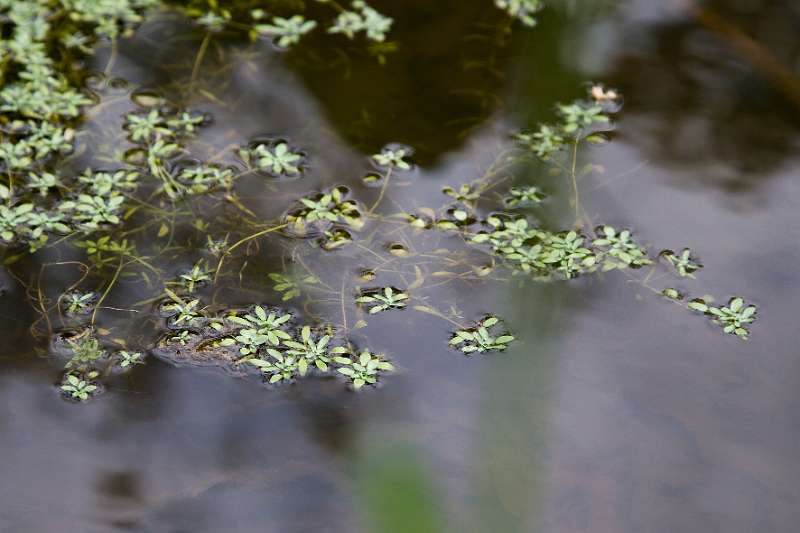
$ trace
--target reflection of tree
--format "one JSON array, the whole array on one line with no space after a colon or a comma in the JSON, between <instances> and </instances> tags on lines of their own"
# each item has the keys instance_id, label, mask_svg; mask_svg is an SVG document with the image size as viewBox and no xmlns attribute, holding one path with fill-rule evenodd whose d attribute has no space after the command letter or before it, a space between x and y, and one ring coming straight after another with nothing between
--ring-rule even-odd
<instances>
[{"instance_id":1,"label":"reflection of tree","mask_svg":"<svg viewBox=\"0 0 800 533\"><path fill-rule=\"evenodd\" d=\"M287 57L288 64L303 80L305 86L325 109L326 117L349 143L364 151L375 151L388 142L403 142L417 147L417 161L425 166L441 154L458 148L467 134L482 123L498 109L504 87L504 75L508 60L511 21L490 2L448 0L433 2L425 0L406 0L401 9L385 7L385 11L396 20L390 39L398 44L397 50L387 54L384 65L364 50L364 43L332 39L321 32L308 36L308 49L301 48Z\"/></svg>"},{"instance_id":2,"label":"reflection of tree","mask_svg":"<svg viewBox=\"0 0 800 533\"><path fill-rule=\"evenodd\" d=\"M798 124L798 76L788 68L800 61L800 35L796 32L800 19L800 11L795 3L788 0L775 0L764 6L753 4L749 10L743 4L725 0L718 0L694 12L695 18L656 24L626 39L627 45L615 75L628 99L626 106L629 114L638 116L642 120L634 128L647 129L647 134L630 135L631 142L642 143L651 156L664 162L714 166L719 169L709 179L731 191L750 189L755 186L755 177L772 171L791 153Z\"/></svg>"}]
</instances>

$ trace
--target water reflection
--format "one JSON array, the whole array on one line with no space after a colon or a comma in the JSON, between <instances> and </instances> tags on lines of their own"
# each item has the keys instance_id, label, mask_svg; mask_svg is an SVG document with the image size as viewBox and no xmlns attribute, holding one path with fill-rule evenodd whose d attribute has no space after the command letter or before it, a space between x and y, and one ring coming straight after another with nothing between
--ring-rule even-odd
<instances>
[{"instance_id":1,"label":"water reflection","mask_svg":"<svg viewBox=\"0 0 800 533\"><path fill-rule=\"evenodd\" d=\"M640 145L646 157L664 165L696 169L696 175L681 184L688 186L708 186L739 193L758 187L796 152L798 128L800 124L800 77L797 67L800 57L800 40L795 30L800 24L800 13L795 2L755 2L717 1L694 7L690 1L682 17L665 21L655 20L642 25L620 24L626 45L618 54L612 76L619 80L624 93L630 96L626 101L627 113L637 120L629 137Z\"/></svg>"}]
</instances>

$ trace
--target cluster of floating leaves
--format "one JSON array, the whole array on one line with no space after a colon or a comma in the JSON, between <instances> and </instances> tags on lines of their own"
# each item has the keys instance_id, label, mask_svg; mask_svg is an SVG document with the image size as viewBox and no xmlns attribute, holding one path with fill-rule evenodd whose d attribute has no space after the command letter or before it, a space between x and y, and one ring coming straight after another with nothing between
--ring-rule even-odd
<instances>
[{"instance_id":1,"label":"cluster of floating leaves","mask_svg":"<svg viewBox=\"0 0 800 533\"><path fill-rule=\"evenodd\" d=\"M117 265L115 279L126 260L152 269L127 240L100 233L122 224L138 189L145 188L174 204L186 196L232 190L235 178L248 172L278 178L300 177L307 168L308 154L282 138L260 139L234 150L245 169L187 159L189 142L211 118L194 110L140 102L140 109L125 115L124 129L135 148L126 153L127 168L89 169L68 177L55 170L55 159L74 151L76 120L94 99L69 83L49 54L59 46L77 57L90 52L95 39L127 35L160 0L106 0L18 1L0 0L0 31L10 38L0 41L0 73L5 81L0 93L0 200L0 237L8 245L27 242L32 252L48 244L51 235L79 235L74 244L85 250L91 264L100 269ZM354 198L347 187L335 186L300 197L277 224L233 244L207 234L208 250L220 259L215 272L203 258L164 285L165 299L158 304L166 332L151 353L176 364L208 364L239 373L259 372L268 383L291 382L310 375L339 376L355 389L379 384L383 375L395 368L383 355L355 347L338 328L302 323L292 311L260 304L246 309L220 309L205 305L195 292L217 279L225 259L240 244L279 228L285 235L312 239L327 251L349 246L379 207L395 175L413 171L413 148L391 143L368 158L374 170L363 181L381 187L375 202L369 208ZM605 142L604 132L612 127L611 115L619 109L618 93L596 85L585 99L557 106L557 121L515 134L516 159L531 157L564 169L571 167L577 223L567 228L545 228L522 209L541 205L547 197L538 186L512 185L494 204L487 193L497 185L486 179L441 189L450 202L439 209L419 208L417 213L397 213L417 230L436 229L455 233L518 275L541 281L567 280L588 274L655 267L659 257L681 278L693 278L702 265L690 249L652 256L628 229L607 225L592 228L581 222L574 161L580 144ZM57 301L75 328L56 337L51 351L67 359L60 390L67 397L82 402L104 390L102 379L145 362L145 354L115 340L113 347L95 327L95 316L114 281L102 292L68 289ZM372 41L383 42L394 21L358 0L346 8L334 2L320 0L338 11L326 31L353 39L360 34ZM502 352L515 340L510 332L500 330L500 318L490 314L470 326L458 326L448 344L464 354ZM320 24L299 14L284 19L258 9L251 11L251 35L271 38L279 48L291 47ZM725 332L746 340L758 310L736 296L725 306L713 306L709 298L690 300L688 307L707 316ZM415 267L418 280L402 288L383 284L360 290L353 298L365 317L405 309L423 283L419 267ZM327 290L325 282L309 271L303 274L272 273L268 276L284 302L294 299L306 290ZM495 0L495 5L530 26L544 4L539 0ZM214 4L213 12L186 11L211 33L231 24L230 13ZM384 250L399 259L410 252L402 242L392 242ZM661 293L675 302L685 298L677 289L667 288ZM427 305L412 308L449 319ZM361 279L372 282L376 273L365 270ZM474 269L478 278L487 275L491 268ZM503 211L480 211L486 205ZM162 225L159 238L171 231ZM62 19L57 32L50 24ZM572 157L572 165L557 160ZM341 294L344 315L344 284Z\"/></svg>"},{"instance_id":2,"label":"cluster of floating leaves","mask_svg":"<svg viewBox=\"0 0 800 533\"><path fill-rule=\"evenodd\" d=\"M536 25L536 20L535 15L545 7L543 0L494 0L497 8L504 10L510 16L518 19L524 24L531 27Z\"/></svg>"},{"instance_id":3,"label":"cluster of floating leaves","mask_svg":"<svg viewBox=\"0 0 800 533\"><path fill-rule=\"evenodd\" d=\"M533 275L536 279L547 280L559 277L568 279L599 270L607 271L619 268L638 268L653 262L647 257L646 250L633 240L629 230L619 230L607 225L596 230L596 237L592 239L574 230L569 230L554 232L534 226L528 218L507 218L493 216L484 221L488 229L468 237L472 244L490 243L493 253L511 266L514 270Z\"/></svg>"},{"instance_id":4,"label":"cluster of floating leaves","mask_svg":"<svg viewBox=\"0 0 800 533\"><path fill-rule=\"evenodd\" d=\"M65 397L77 401L86 401L91 397L103 391L102 378L115 373L127 372L134 366L144 364L146 355L142 352L123 349L109 349L103 346L97 337L95 331L89 327L80 328L77 333L70 335L59 335L54 339L52 351L58 356L67 358L65 365L65 371L60 384L60 390ZM84 313L86 309L82 306L72 312Z\"/></svg>"},{"instance_id":5,"label":"cluster of floating leaves","mask_svg":"<svg viewBox=\"0 0 800 533\"><path fill-rule=\"evenodd\" d=\"M475 353L483 353L506 350L509 344L514 340L514 336L506 332L499 335L492 334L491 330L496 329L500 321L496 316L488 316L479 322L473 327L462 329L455 332L448 344L455 347L465 354L469 355Z\"/></svg>"},{"instance_id":6,"label":"cluster of floating leaves","mask_svg":"<svg viewBox=\"0 0 800 533\"><path fill-rule=\"evenodd\" d=\"M157 355L174 363L224 365L230 370L244 372L248 366L256 368L265 378L268 383L289 382L313 374L321 376L340 375L356 389L378 383L381 374L394 370L394 366L381 355L373 355L369 350L355 351L345 344L334 345L329 328L313 328L309 325L297 325L293 314L286 310L257 305L246 311L227 310L221 313L209 313L198 299L185 299L168 290L169 299L160 306L169 331L155 351Z\"/></svg>"},{"instance_id":7,"label":"cluster of floating leaves","mask_svg":"<svg viewBox=\"0 0 800 533\"><path fill-rule=\"evenodd\" d=\"M272 141L256 142L250 146L239 151L240 156L248 168L277 177L294 177L301 175L303 162L306 154L291 148L287 142L283 140Z\"/></svg>"},{"instance_id":8,"label":"cluster of floating leaves","mask_svg":"<svg viewBox=\"0 0 800 533\"><path fill-rule=\"evenodd\" d=\"M716 324L723 329L724 333L735 335L743 339L747 339L749 335L748 327L755 321L757 310L756 306L752 305L746 305L742 297L732 297L727 306L715 306L711 305L702 299L695 299L689 302L688 307L692 310L700 312L706 315Z\"/></svg>"},{"instance_id":9,"label":"cluster of floating leaves","mask_svg":"<svg viewBox=\"0 0 800 533\"><path fill-rule=\"evenodd\" d=\"M363 291L362 295L355 300L360 304L368 304L369 314L374 314L393 309L404 309L409 296L407 293L392 287L383 287L385 288L371 289Z\"/></svg>"},{"instance_id":10,"label":"cluster of floating leaves","mask_svg":"<svg viewBox=\"0 0 800 533\"><path fill-rule=\"evenodd\" d=\"M234 372L259 371L268 383L291 382L309 375L340 375L355 389L379 383L381 375L394 369L391 362L367 349L357 350L331 327L322 328L297 323L291 311L259 305L249 309L212 312L191 293L212 281L212 271L203 260L171 282L183 295L165 287L168 299L159 306L167 332L152 353L173 363L220 365ZM598 272L637 269L653 265L660 256L681 277L691 277L702 266L691 250L683 249L679 255L666 249L653 258L628 230L605 225L590 230L580 229L551 230L538 225L534 218L508 212L494 213L480 221L478 207L490 186L478 182L456 187L445 187L442 192L456 203L443 208L444 218L428 212L429 223L417 224L421 217L407 217L414 228L458 231L468 243L483 248L518 275L526 275L540 281L572 278ZM332 249L352 243L350 232L360 230L380 202L392 172L412 171L411 149L391 145L370 158L381 170L382 189L378 201L368 210L350 196L349 188L339 186L305 196L283 217L286 232L304 237L319 236L324 248ZM95 363L108 357L91 335L79 343L70 341L71 354L61 391L73 398L81 401L102 390ZM465 355L505 351L515 338L509 331L497 331L501 320L492 314L472 325L455 330L448 344ZM704 313L727 332L746 340L756 313L756 306L745 306L742 298L734 297L728 306L716 307L697 299L690 302L688 308ZM250 167L276 176L297 160L286 143L256 143L238 153ZM587 104L580 102L561 107L564 123L557 126L564 144L541 156L539 147L524 146L521 156L532 153L545 161L552 161L562 147L589 139L585 130L598 121L596 112L588 113L593 118L573 119L580 114L563 109L587 109ZM407 308L412 290L385 286L361 290L355 301L371 315ZM321 281L311 274L297 278L284 273L271 273L274 288L288 301ZM512 187L500 202L508 208L539 205L546 198L538 187ZM72 314L87 313L94 304L96 295L73 293L64 297ZM158 126L169 119L150 120L151 128L128 129L140 140L159 141ZM120 370L141 362L138 352L119 351L113 358ZM86 244L88 253L100 256L94 261L103 263L103 249L114 242ZM662 294L678 302L684 296L669 287ZM408 252L400 243L388 252L400 256ZM338 240L331 236L343 231L346 236ZM374 274L363 274L365 280L374 279ZM268 159L262 166L257 158ZM570 124L582 124L573 130Z\"/></svg>"},{"instance_id":11,"label":"cluster of floating leaves","mask_svg":"<svg viewBox=\"0 0 800 533\"><path fill-rule=\"evenodd\" d=\"M380 42L384 41L393 24L393 19L382 14L370 6L363 0L354 0L348 9L330 0L315 0L319 3L329 4L338 11L336 18L327 26L327 33L343 35L350 39L354 39L357 35L362 34L370 41ZM251 16L254 22L253 29L253 35L261 36L271 39L276 46L283 49L288 48L300 42L301 38L318 27L319 23L314 20L308 20L303 14L296 14L288 17L270 16L262 9L251 10Z\"/></svg>"},{"instance_id":12,"label":"cluster of floating leaves","mask_svg":"<svg viewBox=\"0 0 800 533\"><path fill-rule=\"evenodd\" d=\"M72 126L84 107L94 103L89 94L70 84L70 73L63 70L69 61L56 62L51 54L54 47L76 58L89 53L97 39L113 39L130 35L149 10L162 4L162 0L66 0L61 2L34 0L0 1L0 29L5 37L0 42L0 77L3 81L0 97L0 168L5 178L0 183L0 237L7 244L26 241L33 252L46 244L52 235L87 234L119 223L126 195L136 190L140 175L159 179L161 192L173 199L183 194L202 194L213 190L230 188L234 177L233 169L201 162L174 162L175 158L185 153L184 141L206 122L206 117L193 111L152 108L126 116L126 126L130 139L141 147L128 154L127 161L137 167L137 171L119 169L110 171L89 169L80 177L61 175L51 168L54 158L74 151L75 131ZM362 31L370 40L383 41L392 24L392 19L382 15L362 1L356 0L349 11L331 3L340 12L328 32L343 34L351 38ZM304 154L292 152L284 142L273 145L258 145L240 152L255 169L278 175L297 175ZM317 24L293 18L272 24L255 24L254 32L278 37L280 46L289 45ZM200 14L189 9L199 22L210 30L223 28L231 16L225 10ZM260 20L268 15L262 10L253 10L253 19Z\"/></svg>"},{"instance_id":13,"label":"cluster of floating leaves","mask_svg":"<svg viewBox=\"0 0 800 533\"><path fill-rule=\"evenodd\" d=\"M679 252L664 250L652 257L646 248L634 239L631 231L607 225L599 226L590 232L584 229L550 230L538 226L534 218L504 213L490 215L481 224L484 228L476 232L464 230L467 241L477 245L489 245L491 252L516 273L530 275L538 280L569 279L582 275L619 269L637 269L654 264L658 258L663 258L680 278L695 278L695 273L704 266L688 247ZM577 148L582 142L599 143L604 141L602 131L612 126L610 114L619 109L619 95L615 90L596 85L589 90L589 99L559 105L557 111L560 123L539 125L538 129L517 133L514 138L523 153L564 168L563 164L553 160L570 146L574 149L572 157L576 157ZM747 340L749 333L748 327L755 319L757 308L753 305L745 306L742 298L735 295L727 306L716 307L701 299L690 300L687 308L706 314L726 332ZM545 197L537 187L512 187L504 200L505 206L538 205ZM457 190L449 188L443 192L458 199L469 208L474 208L475 197L468 194L471 188L463 186ZM668 287L659 292L673 301L681 301L686 296L674 288ZM578 202L576 185L574 202Z\"/></svg>"},{"instance_id":14,"label":"cluster of floating leaves","mask_svg":"<svg viewBox=\"0 0 800 533\"><path fill-rule=\"evenodd\" d=\"M121 199L109 189L100 190L92 183L93 171L89 170L82 178L61 176L50 168L53 160L74 150L75 134L73 126L83 107L94 102L88 95L69 84L67 75L59 69L50 52L50 46L61 46L67 55L79 56L86 52L96 36L115 37L140 20L139 12L154 3L143 0L118 1L111 12L108 3L75 0L60 2L23 1L0 1L0 77L3 81L0 98L0 169L4 178L0 183L0 236L5 244L27 242L33 251L44 245L52 234L62 235L77 232L91 232L106 224L118 224ZM56 30L51 22L65 14L72 14ZM92 38L80 32L91 29ZM114 176L99 173L100 178ZM49 198L55 192L57 199Z\"/></svg>"},{"instance_id":15,"label":"cluster of floating leaves","mask_svg":"<svg viewBox=\"0 0 800 533\"><path fill-rule=\"evenodd\" d=\"M297 207L289 211L285 217L288 228L293 234L303 237L318 235L321 246L326 249L331 250L353 242L350 230L359 231L365 224L364 208L356 201L349 198L350 192L348 188L343 186L338 186L322 192L309 195L300 199Z\"/></svg>"}]
</instances>

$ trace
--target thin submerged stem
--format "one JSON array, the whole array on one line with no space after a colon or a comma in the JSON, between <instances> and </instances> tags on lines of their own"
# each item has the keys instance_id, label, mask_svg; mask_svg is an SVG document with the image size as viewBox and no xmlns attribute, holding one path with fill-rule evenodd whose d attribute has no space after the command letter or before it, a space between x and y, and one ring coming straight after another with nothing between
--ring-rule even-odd
<instances>
[{"instance_id":1,"label":"thin submerged stem","mask_svg":"<svg viewBox=\"0 0 800 533\"><path fill-rule=\"evenodd\" d=\"M106 65L104 69L104 74L106 77L110 76L113 70L118 54L118 40L115 38L111 40L110 47L110 52L108 60Z\"/></svg>"},{"instance_id":2,"label":"thin submerged stem","mask_svg":"<svg viewBox=\"0 0 800 533\"><path fill-rule=\"evenodd\" d=\"M367 215L372 215L373 213L382 202L386 192L392 173L392 168L390 167L385 176L383 182L379 195L372 207L367 211Z\"/></svg>"},{"instance_id":3,"label":"thin submerged stem","mask_svg":"<svg viewBox=\"0 0 800 533\"><path fill-rule=\"evenodd\" d=\"M96 316L97 312L115 284L121 272L125 265L122 257L120 257L119 263L112 278L109 283L102 295L98 301L92 313L91 320L91 326L95 326Z\"/></svg>"},{"instance_id":4,"label":"thin submerged stem","mask_svg":"<svg viewBox=\"0 0 800 533\"><path fill-rule=\"evenodd\" d=\"M421 302L425 304L425 305L414 306L413 309L417 311L435 316L448 322L453 325L459 329L466 329L466 327L445 315L439 310L434 308L429 305L423 300L417 297L412 296L413 299Z\"/></svg>"},{"instance_id":5,"label":"thin submerged stem","mask_svg":"<svg viewBox=\"0 0 800 533\"><path fill-rule=\"evenodd\" d=\"M191 75L189 88L190 92L193 90L199 71L200 67L202 63L211 39L211 32L206 32L206 33L200 46L200 48L195 58Z\"/></svg>"},{"instance_id":6,"label":"thin submerged stem","mask_svg":"<svg viewBox=\"0 0 800 533\"><path fill-rule=\"evenodd\" d=\"M345 291L347 275L345 274L342 278L340 293L340 301L342 317L343 329L346 333L348 329L347 319L347 315L345 303Z\"/></svg>"},{"instance_id":7,"label":"thin submerged stem","mask_svg":"<svg viewBox=\"0 0 800 533\"><path fill-rule=\"evenodd\" d=\"M226 256L230 254L241 245L249 241L270 233L276 231L286 228L288 226L287 222L276 226L271 227L248 236L238 241L230 247L221 255L215 272L214 280L215 284L217 281Z\"/></svg>"},{"instance_id":8,"label":"thin submerged stem","mask_svg":"<svg viewBox=\"0 0 800 533\"><path fill-rule=\"evenodd\" d=\"M577 136L573 141L571 166L570 170L570 174L573 192L573 200L575 208L575 225L578 226L580 222L580 203L579 190L577 180L577 173L576 169L577 165L577 157L579 141Z\"/></svg>"}]
</instances>

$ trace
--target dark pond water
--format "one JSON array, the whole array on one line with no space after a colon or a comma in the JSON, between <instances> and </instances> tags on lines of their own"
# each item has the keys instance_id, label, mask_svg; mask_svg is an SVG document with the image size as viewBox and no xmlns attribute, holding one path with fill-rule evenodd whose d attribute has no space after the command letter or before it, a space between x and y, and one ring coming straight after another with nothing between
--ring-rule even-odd
<instances>
[{"instance_id":1,"label":"dark pond water","mask_svg":"<svg viewBox=\"0 0 800 533\"><path fill-rule=\"evenodd\" d=\"M581 164L593 163L596 171L579 183L585 217L635 229L637 237L657 249L691 247L706 266L690 284L661 272L663 283L726 299L736 293L760 306L750 339L743 341L615 272L554 283L508 281L427 282L423 302L469 322L488 313L502 317L518 339L503 353L468 358L446 346L454 327L440 318L406 308L368 318L366 327L353 329L360 342L392 358L399 370L383 380L382 388L356 393L322 378L269 390L257 377L234 377L215 367L177 366L157 357L109 381L103 394L83 404L61 400L57 386L65 362L48 354L46 338L34 338L30 328L40 317L22 281L34 280L45 264L81 259L81 252L53 246L7 268L0 302L4 340L0 349L0 532L795 532L800 522L800 360L797 303L800 302L800 6L795 1L717 0L698 11L691 1L552 1L534 30L510 23L488 0L373 1L373 5L396 20L384 66L363 47L316 32L288 53L220 35L211 39L193 83L189 81L204 34L178 15L159 14L121 43L111 65L102 45L87 66L123 81L90 80L99 102L81 126L81 148L64 165L65 170L103 165L132 146L124 140L123 115L137 108L131 94L152 91L214 118L193 143L193 153L201 158L268 136L287 138L309 154L309 168L299 180L265 180L263 176L242 176L235 190L248 215L228 200L189 204L206 232L232 235L231 242L251 233L241 220L275 221L293 200L313 190L344 183L368 207L380 193L361 181L370 168L367 158L389 142L414 146L416 169L398 176L377 212L387 216L363 228L364 242L328 252L307 242L271 234L231 261L218 284L202 289L218 305L282 304L265 275L301 261L332 287L329 296L287 306L308 319L353 326L362 316L344 295L365 268L379 271L373 286L414 282L416 264L428 272L469 264L459 236L402 231L387 215L406 209L445 204L442 190L479 178L509 142L509 131L552 119L556 103L581 98L587 81L602 81L625 95L611 143L581 153ZM162 294L136 276L121 276L96 324L134 346L152 347L160 335L153 309L139 303ZM568 184L539 166L515 172L516 184L537 184L553 195L543 208L550 223L566 227L573 221ZM169 279L188 269L200 257L205 241L174 227L155 265ZM39 287L53 299L81 275L67 264L47 267ZM135 239L140 250L158 240L159 221ZM385 253L397 241L412 253L404 258Z\"/></svg>"}]
</instances>

